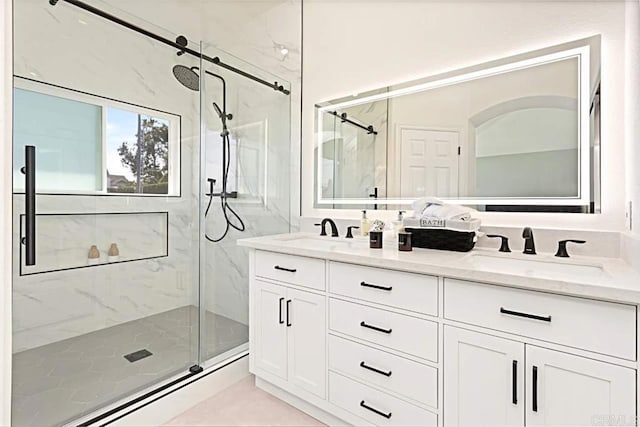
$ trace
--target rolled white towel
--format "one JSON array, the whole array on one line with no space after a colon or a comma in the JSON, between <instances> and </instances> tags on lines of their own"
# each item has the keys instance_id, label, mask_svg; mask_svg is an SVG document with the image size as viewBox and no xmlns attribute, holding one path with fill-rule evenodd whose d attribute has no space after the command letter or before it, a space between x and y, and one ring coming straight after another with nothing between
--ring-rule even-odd
<instances>
[{"instance_id":1,"label":"rolled white towel","mask_svg":"<svg viewBox=\"0 0 640 427\"><path fill-rule=\"evenodd\" d=\"M436 205L430 205L425 211L422 218L429 217L450 220L458 220L467 221L471 219L471 210L462 206L456 205L444 205L440 206Z\"/></svg>"},{"instance_id":2,"label":"rolled white towel","mask_svg":"<svg viewBox=\"0 0 640 427\"><path fill-rule=\"evenodd\" d=\"M423 216L425 212L425 210L431 206L438 205L443 205L444 203L439 199L431 197L425 197L417 200L413 202L412 206L414 211L414 217L419 218Z\"/></svg>"},{"instance_id":3,"label":"rolled white towel","mask_svg":"<svg viewBox=\"0 0 640 427\"><path fill-rule=\"evenodd\" d=\"M440 200L436 198L425 198L414 201L413 205L414 209L414 217L419 218L433 218L451 220L458 220L467 221L472 218L473 209L459 205L449 205L445 204Z\"/></svg>"}]
</instances>

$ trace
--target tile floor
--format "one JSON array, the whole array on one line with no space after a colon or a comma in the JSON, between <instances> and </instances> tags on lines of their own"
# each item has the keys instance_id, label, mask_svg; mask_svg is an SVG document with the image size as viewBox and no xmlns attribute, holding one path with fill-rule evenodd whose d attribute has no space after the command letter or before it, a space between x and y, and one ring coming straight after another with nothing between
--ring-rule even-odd
<instances>
[{"instance_id":1,"label":"tile floor","mask_svg":"<svg viewBox=\"0 0 640 427\"><path fill-rule=\"evenodd\" d=\"M283 401L255 387L254 382L254 377L250 376L221 392L202 402L168 422L165 426L249 426L253 427L270 426L297 426L301 427L314 426L325 426L321 422L300 411Z\"/></svg>"},{"instance_id":2,"label":"tile floor","mask_svg":"<svg viewBox=\"0 0 640 427\"><path fill-rule=\"evenodd\" d=\"M187 369L196 359L196 348L198 308L192 306L186 306L18 353L13 356L13 392L12 425L16 427L36 426L41 427L57 425L85 414ZM207 311L205 329L206 338L205 351L211 357L232 349L248 341L248 326ZM148 349L153 355L132 363L122 356L141 349Z\"/></svg>"}]
</instances>

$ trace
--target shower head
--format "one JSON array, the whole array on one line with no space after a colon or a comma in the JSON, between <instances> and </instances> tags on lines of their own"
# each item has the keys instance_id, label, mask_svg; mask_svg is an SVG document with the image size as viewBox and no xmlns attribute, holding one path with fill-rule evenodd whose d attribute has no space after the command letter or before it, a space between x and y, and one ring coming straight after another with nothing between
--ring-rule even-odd
<instances>
[{"instance_id":1,"label":"shower head","mask_svg":"<svg viewBox=\"0 0 640 427\"><path fill-rule=\"evenodd\" d=\"M199 79L200 79L199 75L195 71L194 69L183 65L175 65L173 68L173 73L177 80L183 85L189 89L195 91L199 91L200 87Z\"/></svg>"}]
</instances>

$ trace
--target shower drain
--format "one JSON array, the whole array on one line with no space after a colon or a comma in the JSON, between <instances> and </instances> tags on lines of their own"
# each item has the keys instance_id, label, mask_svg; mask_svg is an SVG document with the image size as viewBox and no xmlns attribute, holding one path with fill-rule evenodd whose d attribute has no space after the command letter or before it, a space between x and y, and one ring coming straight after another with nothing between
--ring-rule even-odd
<instances>
[{"instance_id":1,"label":"shower drain","mask_svg":"<svg viewBox=\"0 0 640 427\"><path fill-rule=\"evenodd\" d=\"M132 363L138 361L147 357L152 356L152 353L146 349L142 349L125 355L123 357Z\"/></svg>"}]
</instances>

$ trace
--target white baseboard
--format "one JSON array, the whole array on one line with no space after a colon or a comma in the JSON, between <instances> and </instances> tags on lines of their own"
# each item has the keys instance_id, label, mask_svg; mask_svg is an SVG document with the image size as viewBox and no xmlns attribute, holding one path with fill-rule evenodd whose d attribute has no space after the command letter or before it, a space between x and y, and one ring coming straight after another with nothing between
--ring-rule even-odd
<instances>
[{"instance_id":1,"label":"white baseboard","mask_svg":"<svg viewBox=\"0 0 640 427\"><path fill-rule=\"evenodd\" d=\"M263 379L256 377L255 386L269 393L320 421L325 424L332 427L339 427L350 426L353 424L350 424L324 410L317 407L294 395Z\"/></svg>"}]
</instances>

